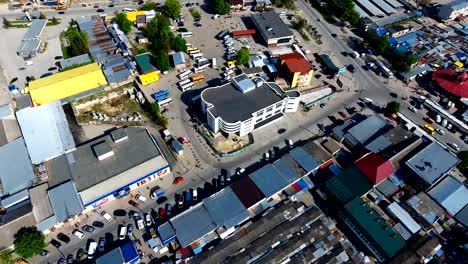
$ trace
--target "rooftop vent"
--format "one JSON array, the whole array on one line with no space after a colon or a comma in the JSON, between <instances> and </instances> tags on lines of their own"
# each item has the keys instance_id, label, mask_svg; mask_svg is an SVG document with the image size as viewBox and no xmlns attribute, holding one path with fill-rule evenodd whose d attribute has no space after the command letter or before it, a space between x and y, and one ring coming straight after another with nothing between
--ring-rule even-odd
<instances>
[{"instance_id":1,"label":"rooftop vent","mask_svg":"<svg viewBox=\"0 0 468 264\"><path fill-rule=\"evenodd\" d=\"M94 152L98 160L103 160L110 157L114 155L114 153L111 146L110 145L107 141L102 141L92 146Z\"/></svg>"},{"instance_id":2,"label":"rooftop vent","mask_svg":"<svg viewBox=\"0 0 468 264\"><path fill-rule=\"evenodd\" d=\"M266 30L270 32L274 29L273 28L268 26L266 29Z\"/></svg>"},{"instance_id":3,"label":"rooftop vent","mask_svg":"<svg viewBox=\"0 0 468 264\"><path fill-rule=\"evenodd\" d=\"M118 128L118 129L112 131L110 134L114 142L117 143L121 142L129 138L126 132L123 128Z\"/></svg>"}]
</instances>

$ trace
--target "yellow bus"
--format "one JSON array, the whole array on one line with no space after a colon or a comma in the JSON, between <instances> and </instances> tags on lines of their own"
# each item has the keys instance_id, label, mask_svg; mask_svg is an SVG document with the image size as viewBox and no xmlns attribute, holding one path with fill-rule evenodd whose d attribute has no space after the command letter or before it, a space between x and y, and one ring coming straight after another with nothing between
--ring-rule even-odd
<instances>
[{"instance_id":1,"label":"yellow bus","mask_svg":"<svg viewBox=\"0 0 468 264\"><path fill-rule=\"evenodd\" d=\"M202 74L198 74L200 75L196 75L191 77L192 81L192 82L197 83L201 82L205 80L205 76Z\"/></svg>"},{"instance_id":2,"label":"yellow bus","mask_svg":"<svg viewBox=\"0 0 468 264\"><path fill-rule=\"evenodd\" d=\"M230 60L232 61L227 61L227 64L229 67L234 66L236 65L237 61L235 60Z\"/></svg>"},{"instance_id":3,"label":"yellow bus","mask_svg":"<svg viewBox=\"0 0 468 264\"><path fill-rule=\"evenodd\" d=\"M424 128L429 134L433 135L435 130L433 127L428 124L426 124L425 123Z\"/></svg>"},{"instance_id":4,"label":"yellow bus","mask_svg":"<svg viewBox=\"0 0 468 264\"><path fill-rule=\"evenodd\" d=\"M198 48L192 47L188 48L187 49L187 53L190 53L192 51L198 51Z\"/></svg>"}]
</instances>

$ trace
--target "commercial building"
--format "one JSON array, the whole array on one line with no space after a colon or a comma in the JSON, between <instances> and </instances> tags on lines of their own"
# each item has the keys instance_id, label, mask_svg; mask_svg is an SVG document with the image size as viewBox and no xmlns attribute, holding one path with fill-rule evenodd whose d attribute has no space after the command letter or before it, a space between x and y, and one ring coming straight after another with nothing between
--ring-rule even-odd
<instances>
[{"instance_id":1,"label":"commercial building","mask_svg":"<svg viewBox=\"0 0 468 264\"><path fill-rule=\"evenodd\" d=\"M140 262L140 256L134 240L131 240L126 243L116 248L97 258L95 262L97 264L135 264Z\"/></svg>"},{"instance_id":2,"label":"commercial building","mask_svg":"<svg viewBox=\"0 0 468 264\"><path fill-rule=\"evenodd\" d=\"M357 197L361 197L372 189L372 183L355 167L349 167L342 170L338 170L335 172L331 170L332 166L330 166L330 169L335 175L331 175L324 183L324 188L328 194L341 204L345 204L350 201Z\"/></svg>"},{"instance_id":3,"label":"commercial building","mask_svg":"<svg viewBox=\"0 0 468 264\"><path fill-rule=\"evenodd\" d=\"M172 57L174 68L178 70L180 69L184 69L187 67L185 57L183 52L177 52L173 54L172 53Z\"/></svg>"},{"instance_id":4,"label":"commercial building","mask_svg":"<svg viewBox=\"0 0 468 264\"><path fill-rule=\"evenodd\" d=\"M55 185L70 180L74 181L78 193L86 209L96 208L108 202L126 195L132 190L169 173L170 167L160 151L154 139L146 129L133 127L115 129L114 130L76 147L76 150L50 160L47 164L50 185Z\"/></svg>"},{"instance_id":5,"label":"commercial building","mask_svg":"<svg viewBox=\"0 0 468 264\"><path fill-rule=\"evenodd\" d=\"M30 82L28 88L32 101L35 106L41 105L60 100L64 102L89 95L101 90L108 84L104 75L97 63L93 63L66 71L57 73L51 76L35 80Z\"/></svg>"},{"instance_id":6,"label":"commercial building","mask_svg":"<svg viewBox=\"0 0 468 264\"><path fill-rule=\"evenodd\" d=\"M449 175L438 183L428 191L428 195L438 202L449 214L453 216L455 215L468 204L468 188L461 182L455 178L453 176Z\"/></svg>"},{"instance_id":7,"label":"commercial building","mask_svg":"<svg viewBox=\"0 0 468 264\"><path fill-rule=\"evenodd\" d=\"M332 129L332 135L337 141L342 142L347 146L352 148L358 146L364 146L372 142L377 138L391 130L392 126L391 126L381 117L377 115L367 116L355 115L354 119L349 119L342 124Z\"/></svg>"},{"instance_id":8,"label":"commercial building","mask_svg":"<svg viewBox=\"0 0 468 264\"><path fill-rule=\"evenodd\" d=\"M20 126L28 151L30 157L33 164L39 164L43 162L59 156L75 149L75 145L64 111L60 102L58 101L31 108L26 108L21 110L16 113L18 122Z\"/></svg>"},{"instance_id":9,"label":"commercial building","mask_svg":"<svg viewBox=\"0 0 468 264\"><path fill-rule=\"evenodd\" d=\"M287 46L292 44L294 40L294 36L292 32L286 24L282 20L275 11L265 12L252 14L252 19L262 39L267 46L270 47Z\"/></svg>"},{"instance_id":10,"label":"commercial building","mask_svg":"<svg viewBox=\"0 0 468 264\"><path fill-rule=\"evenodd\" d=\"M242 137L253 131L267 125L283 117L283 113L296 112L300 101L300 93L297 91L283 91L276 83L266 82L259 78L251 80L244 73L233 78L231 82L217 87L213 87L206 89L201 93L202 111L207 114L208 125L212 132L236 133Z\"/></svg>"},{"instance_id":11,"label":"commercial building","mask_svg":"<svg viewBox=\"0 0 468 264\"><path fill-rule=\"evenodd\" d=\"M461 99L468 98L468 72L464 71L458 72L452 69L449 68L445 69L440 69L432 73L432 75L434 82L439 89L451 97L459 98Z\"/></svg>"},{"instance_id":12,"label":"commercial building","mask_svg":"<svg viewBox=\"0 0 468 264\"><path fill-rule=\"evenodd\" d=\"M140 81L143 85L148 85L159 80L159 76L156 70L156 67L152 64L154 63L154 59L150 52L145 52L147 53L140 54L136 56L135 55L135 60L137 67L138 70L140 74L138 77Z\"/></svg>"},{"instance_id":13,"label":"commercial building","mask_svg":"<svg viewBox=\"0 0 468 264\"><path fill-rule=\"evenodd\" d=\"M468 2L465 0L457 0L459 1L454 1L445 5L439 8L438 17L444 20L453 20L457 18L462 18L468 16Z\"/></svg>"},{"instance_id":14,"label":"commercial building","mask_svg":"<svg viewBox=\"0 0 468 264\"><path fill-rule=\"evenodd\" d=\"M313 70L309 61L300 54L296 52L296 53L281 55L278 57L279 61L278 62L279 66L278 67L283 74L286 80L292 88L299 87L306 87L310 85L312 78L313 74Z\"/></svg>"},{"instance_id":15,"label":"commercial building","mask_svg":"<svg viewBox=\"0 0 468 264\"><path fill-rule=\"evenodd\" d=\"M40 52L44 43L42 38L42 34L45 28L48 21L47 19L34 19L31 23L23 38L19 47L18 48L17 53L18 55L26 58L27 57L33 56Z\"/></svg>"},{"instance_id":16,"label":"commercial building","mask_svg":"<svg viewBox=\"0 0 468 264\"><path fill-rule=\"evenodd\" d=\"M340 212L340 216L353 233L355 233L361 241L373 254L380 262L391 259L401 251L405 245L405 243L376 211L360 198L355 198L345 205L343 210Z\"/></svg>"},{"instance_id":17,"label":"commercial building","mask_svg":"<svg viewBox=\"0 0 468 264\"><path fill-rule=\"evenodd\" d=\"M460 161L455 155L443 148L439 143L433 142L427 146L417 153L407 161L406 160L406 165L410 170L412 172L422 180L421 183L426 188L432 185L442 177L448 173L451 169L457 165Z\"/></svg>"},{"instance_id":18,"label":"commercial building","mask_svg":"<svg viewBox=\"0 0 468 264\"><path fill-rule=\"evenodd\" d=\"M74 66L78 65L82 65L86 64L91 63L91 62L90 58L88 54L84 54L80 55L68 58L69 59L64 59L60 61L60 68L63 69Z\"/></svg>"}]
</instances>

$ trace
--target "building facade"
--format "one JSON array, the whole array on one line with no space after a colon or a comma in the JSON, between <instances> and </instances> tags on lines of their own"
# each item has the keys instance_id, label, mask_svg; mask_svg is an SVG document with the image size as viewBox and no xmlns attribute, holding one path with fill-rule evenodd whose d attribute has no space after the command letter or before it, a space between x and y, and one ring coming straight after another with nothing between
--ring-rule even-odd
<instances>
[{"instance_id":1,"label":"building facade","mask_svg":"<svg viewBox=\"0 0 468 264\"><path fill-rule=\"evenodd\" d=\"M279 58L279 67L282 73L286 80L292 88L299 87L306 87L310 85L312 78L313 74L313 70L311 66L309 61L305 59L302 55L296 52L296 53L280 55Z\"/></svg>"},{"instance_id":2,"label":"building facade","mask_svg":"<svg viewBox=\"0 0 468 264\"><path fill-rule=\"evenodd\" d=\"M292 45L294 39L293 32L289 28L278 15L275 11L268 11L270 12L257 13L252 15L252 19L259 33L265 44L269 47L288 46Z\"/></svg>"},{"instance_id":3,"label":"building facade","mask_svg":"<svg viewBox=\"0 0 468 264\"><path fill-rule=\"evenodd\" d=\"M223 132L229 134L237 134L240 136L244 136L253 131L280 119L284 113L296 112L298 108L300 100L300 93L297 91L291 91L285 92L278 86L274 83L265 82L259 78L252 80L248 78L244 73L233 78L233 81L218 87L209 88L203 91L201 95L202 105L202 111L206 113L208 126L213 133Z\"/></svg>"}]
</instances>

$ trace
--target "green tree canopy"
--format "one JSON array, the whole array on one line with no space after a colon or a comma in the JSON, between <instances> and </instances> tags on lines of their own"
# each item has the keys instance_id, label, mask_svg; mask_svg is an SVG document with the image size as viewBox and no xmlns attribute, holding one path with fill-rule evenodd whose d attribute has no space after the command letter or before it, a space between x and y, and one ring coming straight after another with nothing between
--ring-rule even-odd
<instances>
[{"instance_id":1,"label":"green tree canopy","mask_svg":"<svg viewBox=\"0 0 468 264\"><path fill-rule=\"evenodd\" d=\"M248 49L244 47L240 49L237 54L238 55L237 59L237 62L239 65L243 65L248 63L250 59L250 54Z\"/></svg>"},{"instance_id":2,"label":"green tree canopy","mask_svg":"<svg viewBox=\"0 0 468 264\"><path fill-rule=\"evenodd\" d=\"M168 71L170 68L170 64L168 56L162 51L160 50L152 54L155 58L155 66L161 71Z\"/></svg>"},{"instance_id":3,"label":"green tree canopy","mask_svg":"<svg viewBox=\"0 0 468 264\"><path fill-rule=\"evenodd\" d=\"M5 251L0 252L0 264L14 264L15 262L12 255L12 252L7 250L3 250Z\"/></svg>"},{"instance_id":4,"label":"green tree canopy","mask_svg":"<svg viewBox=\"0 0 468 264\"><path fill-rule=\"evenodd\" d=\"M166 0L165 3L165 12L168 17L173 18L179 17L181 12L181 5L179 1L180 0Z\"/></svg>"},{"instance_id":5,"label":"green tree canopy","mask_svg":"<svg viewBox=\"0 0 468 264\"><path fill-rule=\"evenodd\" d=\"M413 54L409 55L402 54L397 56L396 57L393 61L393 65L398 69L401 71L406 72L407 72L411 71L414 66L417 65L418 61L418 59L417 55Z\"/></svg>"},{"instance_id":6,"label":"green tree canopy","mask_svg":"<svg viewBox=\"0 0 468 264\"><path fill-rule=\"evenodd\" d=\"M365 41L375 50L380 54L384 54L390 47L390 42L388 36L378 36L376 32L371 30L365 31L363 36Z\"/></svg>"},{"instance_id":7,"label":"green tree canopy","mask_svg":"<svg viewBox=\"0 0 468 264\"><path fill-rule=\"evenodd\" d=\"M186 40L182 37L179 35L178 35L173 39L171 47L174 51L178 52L180 51L185 52L187 51Z\"/></svg>"},{"instance_id":8,"label":"green tree canopy","mask_svg":"<svg viewBox=\"0 0 468 264\"><path fill-rule=\"evenodd\" d=\"M45 240L45 236L39 231L34 227L23 227L14 235L15 241L14 239L15 253L24 258L30 258L42 252L46 246Z\"/></svg>"},{"instance_id":9,"label":"green tree canopy","mask_svg":"<svg viewBox=\"0 0 468 264\"><path fill-rule=\"evenodd\" d=\"M400 112L400 105L399 103L395 101L392 101L388 103L385 110L387 114L392 115L390 114L395 114L399 112Z\"/></svg>"},{"instance_id":10,"label":"green tree canopy","mask_svg":"<svg viewBox=\"0 0 468 264\"><path fill-rule=\"evenodd\" d=\"M173 41L174 36L170 29L170 24L168 18L162 15L158 15L148 23L145 30L147 36L150 42L152 43L149 48L154 52L161 50L165 51L169 50Z\"/></svg>"},{"instance_id":11,"label":"green tree canopy","mask_svg":"<svg viewBox=\"0 0 468 264\"><path fill-rule=\"evenodd\" d=\"M147 102L143 105L143 108L148 114L153 122L157 124L157 125L161 127L166 128L168 127L168 121L166 117L165 116L161 114L161 111L159 106L157 103L153 103Z\"/></svg>"},{"instance_id":12,"label":"green tree canopy","mask_svg":"<svg viewBox=\"0 0 468 264\"><path fill-rule=\"evenodd\" d=\"M74 27L69 27L64 33L65 37L69 40L70 45L67 49L68 55L71 57L80 55L88 53L88 48L87 44L88 40L87 33L85 32L80 32Z\"/></svg>"},{"instance_id":13,"label":"green tree canopy","mask_svg":"<svg viewBox=\"0 0 468 264\"><path fill-rule=\"evenodd\" d=\"M158 7L157 3L153 2L148 2L144 3L144 4L140 6L139 10L144 11L149 11L154 10L155 10L155 12Z\"/></svg>"},{"instance_id":14,"label":"green tree canopy","mask_svg":"<svg viewBox=\"0 0 468 264\"><path fill-rule=\"evenodd\" d=\"M230 12L230 5L228 1L224 0L212 0L211 4L212 8L212 11L216 14L218 14L222 15L227 14Z\"/></svg>"},{"instance_id":15,"label":"green tree canopy","mask_svg":"<svg viewBox=\"0 0 468 264\"><path fill-rule=\"evenodd\" d=\"M132 23L127 17L126 14L122 13L120 13L115 16L114 20L118 25L121 30L126 34L131 31Z\"/></svg>"}]
</instances>

